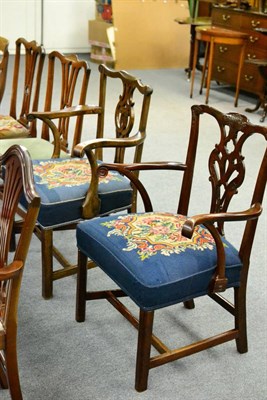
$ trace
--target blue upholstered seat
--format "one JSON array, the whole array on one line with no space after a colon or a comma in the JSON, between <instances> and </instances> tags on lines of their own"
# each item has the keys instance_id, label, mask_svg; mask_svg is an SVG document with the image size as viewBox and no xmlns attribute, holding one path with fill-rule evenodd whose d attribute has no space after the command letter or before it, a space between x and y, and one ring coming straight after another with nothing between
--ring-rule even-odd
<instances>
[{"instance_id":1,"label":"blue upholstered seat","mask_svg":"<svg viewBox=\"0 0 267 400\"><path fill-rule=\"evenodd\" d=\"M184 216L165 213L146 213L104 217L82 222L77 226L77 240L78 248L104 270L136 303L140 307L144 310L153 310L200 296L207 293L209 284L215 271L217 260L216 248L213 238L206 228L199 225L192 238L188 239L181 235L181 228L186 219ZM240 272L242 265L237 251L230 243L223 239L226 255L226 276L228 280L228 287L239 286Z\"/></svg>"},{"instance_id":2,"label":"blue upholstered seat","mask_svg":"<svg viewBox=\"0 0 267 400\"><path fill-rule=\"evenodd\" d=\"M82 207L90 182L91 170L87 159L71 158L72 159L37 160L33 160L34 182L35 180L36 190L41 199L41 204L38 218L38 222L44 229L79 221L82 217ZM106 177L100 178L99 189L99 195L101 202L100 215L109 213L124 209L131 205L132 193L132 189L128 179L115 172L110 172Z\"/></svg>"}]
</instances>

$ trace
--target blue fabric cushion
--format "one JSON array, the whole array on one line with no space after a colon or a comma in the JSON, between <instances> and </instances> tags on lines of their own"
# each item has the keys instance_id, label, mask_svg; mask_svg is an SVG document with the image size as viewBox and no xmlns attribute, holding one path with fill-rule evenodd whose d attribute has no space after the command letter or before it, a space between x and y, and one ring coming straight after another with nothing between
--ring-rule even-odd
<instances>
[{"instance_id":1,"label":"blue fabric cushion","mask_svg":"<svg viewBox=\"0 0 267 400\"><path fill-rule=\"evenodd\" d=\"M216 250L214 240L204 226L197 227L191 240L181 236L181 228L187 217L165 213L146 213L104 217L82 222L77 226L77 242L78 248L104 270L136 303L140 307L145 310L152 310L201 296L208 292L208 287L216 266ZM228 279L228 287L239 286L241 263L237 250L228 242L224 239L226 258L226 275Z\"/></svg>"},{"instance_id":2,"label":"blue fabric cushion","mask_svg":"<svg viewBox=\"0 0 267 400\"><path fill-rule=\"evenodd\" d=\"M82 217L82 206L89 187L91 175L91 170L87 159L71 158L72 159L37 160L33 160L34 179L37 192L41 199L41 204L38 219L38 223L44 228L49 228L73 222L79 221ZM100 178L99 189L99 195L101 202L100 216L102 215L125 209L131 206L132 190L129 180L116 172L110 172L106 177Z\"/></svg>"}]
</instances>

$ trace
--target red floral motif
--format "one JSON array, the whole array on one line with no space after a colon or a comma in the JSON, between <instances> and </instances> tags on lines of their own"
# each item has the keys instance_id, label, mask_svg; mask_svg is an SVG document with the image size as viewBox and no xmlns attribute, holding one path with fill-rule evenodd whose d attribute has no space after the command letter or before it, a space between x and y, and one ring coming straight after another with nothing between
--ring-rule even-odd
<instances>
[{"instance_id":1,"label":"red floral motif","mask_svg":"<svg viewBox=\"0 0 267 400\"><path fill-rule=\"evenodd\" d=\"M51 160L47 161L43 161L38 164L34 164L33 167L35 176L38 176L41 180L37 183L45 185L49 188L47 189L52 189L60 187L70 187L79 186L85 184L89 184L91 180L91 168L86 159L69 159L61 162ZM113 172L109 172L107 176L99 178L101 183L108 183L113 180L119 181L121 179L118 175Z\"/></svg>"},{"instance_id":2,"label":"red floral motif","mask_svg":"<svg viewBox=\"0 0 267 400\"><path fill-rule=\"evenodd\" d=\"M121 216L114 220L102 223L102 225L110 229L107 234L108 237L112 235L121 236L125 238L127 242L127 246L122 250L127 251L136 250L141 259L144 260L158 253L167 256L174 254L179 254L189 248L193 250L201 250L208 249L212 250L214 246L214 239L207 229L201 226L197 226L191 239L185 238L181 233L182 227L186 219L184 216L166 213L151 213L149 214L133 214L125 216Z\"/></svg>"}]
</instances>

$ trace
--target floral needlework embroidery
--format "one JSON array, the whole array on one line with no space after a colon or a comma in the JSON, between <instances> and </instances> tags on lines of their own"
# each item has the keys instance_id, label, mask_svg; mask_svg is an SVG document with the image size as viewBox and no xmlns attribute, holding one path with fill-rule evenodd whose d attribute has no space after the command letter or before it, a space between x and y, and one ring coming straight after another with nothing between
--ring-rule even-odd
<instances>
[{"instance_id":1,"label":"floral needlework embroidery","mask_svg":"<svg viewBox=\"0 0 267 400\"><path fill-rule=\"evenodd\" d=\"M169 256L172 254L179 254L187 249L198 250L202 251L206 249L212 250L215 244L212 235L202 226L197 226L191 240L181 235L182 226L187 218L183 216L166 213L149 213L147 214L133 214L125 216L121 216L116 219L100 224L111 229L107 234L108 238L112 235L121 236L125 238L127 242L127 247L123 248L124 251L129 251L136 250L142 261L159 253L165 256Z\"/></svg>"},{"instance_id":2,"label":"floral needlework embroidery","mask_svg":"<svg viewBox=\"0 0 267 400\"><path fill-rule=\"evenodd\" d=\"M79 186L85 184L89 184L91 180L91 169L87 161L82 159L64 160L63 162L43 161L37 164L33 165L34 175L40 178L39 184L43 185L47 185L48 189L52 189L60 187L68 187ZM99 178L100 183L108 183L113 180L120 181L121 179L118 175L110 171L107 176Z\"/></svg>"}]
</instances>

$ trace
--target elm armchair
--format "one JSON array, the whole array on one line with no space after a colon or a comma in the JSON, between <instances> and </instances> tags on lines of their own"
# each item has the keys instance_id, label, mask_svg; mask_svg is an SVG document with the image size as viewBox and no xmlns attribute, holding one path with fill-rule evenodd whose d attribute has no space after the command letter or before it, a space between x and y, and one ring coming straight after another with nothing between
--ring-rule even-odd
<instances>
[{"instance_id":1,"label":"elm armchair","mask_svg":"<svg viewBox=\"0 0 267 400\"><path fill-rule=\"evenodd\" d=\"M52 51L48 56L48 66L46 90L44 102L44 113L50 112L48 119L45 114L39 115L36 108L34 109L37 114L42 122L42 127L37 126L35 137L19 138L21 137L2 139L0 142L0 153L5 152L8 148L14 144L25 146L28 150L32 159L42 159L63 157L67 158L71 156L71 152L68 145L70 131L73 136L73 146L81 141L81 136L83 121L83 115L77 116L77 120L71 124L70 119L64 113L64 118L60 117L60 111L71 107L74 103L78 105L85 105L89 80L91 71L86 61L79 59L77 55L65 55L57 51ZM28 118L29 121L36 126L37 118ZM55 81L60 88L59 94L54 88ZM56 123L50 118L55 118Z\"/></svg>"},{"instance_id":2,"label":"elm armchair","mask_svg":"<svg viewBox=\"0 0 267 400\"><path fill-rule=\"evenodd\" d=\"M88 132L92 140L78 144L73 151L73 157L68 159L64 158L32 160L36 189L41 199L40 210L35 231L41 241L42 251L42 293L44 298L51 298L53 294L53 281L76 274L77 266L70 262L64 253L54 245L53 234L58 231L75 229L77 224L81 219L104 215L123 210L128 210L135 205L135 193L128 179L116 172L112 172L102 179L97 176L96 170L103 157L113 157L109 150L114 152L114 162L124 163L124 156L129 157L135 162L140 162L146 134L146 129L152 88L143 84L140 80L124 71L116 71L100 64L99 71L100 82L99 87L99 104L95 106L86 105L68 108L57 113L35 113L30 116L42 119L64 117L89 115L91 120L94 113L96 118L96 133ZM59 268L53 265L53 257L61 264ZM108 150L108 154L103 153L103 149ZM109 97L108 105L105 97ZM111 123L107 117L112 117ZM130 153L126 149L130 149Z\"/></svg>"},{"instance_id":3,"label":"elm armchair","mask_svg":"<svg viewBox=\"0 0 267 400\"><path fill-rule=\"evenodd\" d=\"M35 191L34 187L31 163L29 155L26 149L19 146L13 146L2 156L0 156L0 166L1 170L4 174L3 193L2 203L0 209L0 383L3 388L9 389L12 400L22 400L18 368L16 343L17 339L17 320L19 296L23 270L36 220L39 209L40 199ZM12 261L9 252L14 225L14 218L16 213L19 200L22 194L24 196L27 209L24 220L20 222L20 235L14 256Z\"/></svg>"},{"instance_id":4,"label":"elm armchair","mask_svg":"<svg viewBox=\"0 0 267 400\"><path fill-rule=\"evenodd\" d=\"M30 136L35 137L36 135L36 121L30 122L26 119L29 112L38 110L39 98L43 68L45 57L45 52L42 46L41 46L34 40L30 42L23 38L18 38L16 42L13 76L9 115L0 115L0 139L26 137ZM0 153L3 154L4 150L0 149Z\"/></svg>"},{"instance_id":5,"label":"elm armchair","mask_svg":"<svg viewBox=\"0 0 267 400\"><path fill-rule=\"evenodd\" d=\"M0 36L0 105L5 91L7 72L9 56L9 52L8 47L9 47L9 43L8 39L5 38Z\"/></svg>"},{"instance_id":6,"label":"elm armchair","mask_svg":"<svg viewBox=\"0 0 267 400\"><path fill-rule=\"evenodd\" d=\"M266 149L267 127L252 125L245 116L235 113L224 114L206 105L192 106L192 123L187 155L185 163L144 163L128 165L104 164L98 168L101 175L114 170L128 177L139 191L145 204L145 212L103 217L81 222L77 227L78 265L76 312L76 320L82 323L85 319L87 301L105 298L139 330L138 338L135 385L136 390L141 392L147 389L149 370L164 364L234 339L239 353L247 353L246 310L246 286L251 252L258 219L262 211L262 203L266 185L267 167L267 154ZM189 309L194 307L194 298L208 296L233 316L235 326L231 329L177 349L171 349L153 334L153 320L155 311L181 302ZM183 175L177 214L164 211L153 212L151 201L145 188L135 174L137 170L154 170L161 169L178 170ZM189 204L195 191L191 190L193 177L197 178L197 168L194 174L195 160L199 154L198 147L200 128L200 119L211 117L210 125L215 146L207 160L209 178L211 186L211 200L209 212L188 217ZM254 141L262 140L263 158L246 164L254 167L256 161L261 162L255 181L255 187L245 187L253 191L246 208L233 211L228 210L230 205L235 208L239 206L245 194L240 189L246 175L243 149ZM87 261L88 257L118 285L118 289L95 292L87 290ZM118 299L128 295L139 308L139 319ZM231 232L235 232L231 239L240 239L240 245L238 249L224 236L229 221ZM233 303L221 295L225 291L234 293ZM237 221L244 221L244 229L242 233L238 227ZM201 188L201 194L197 193L197 204L205 196ZM151 356L151 345L160 353ZM212 134L205 129L205 141Z\"/></svg>"}]
</instances>

